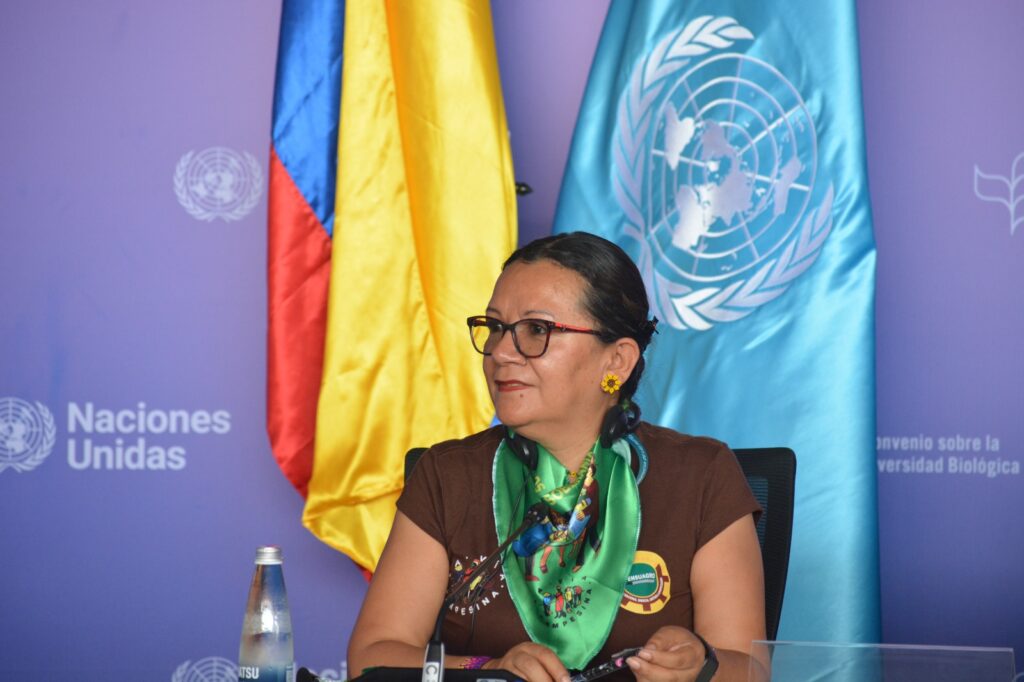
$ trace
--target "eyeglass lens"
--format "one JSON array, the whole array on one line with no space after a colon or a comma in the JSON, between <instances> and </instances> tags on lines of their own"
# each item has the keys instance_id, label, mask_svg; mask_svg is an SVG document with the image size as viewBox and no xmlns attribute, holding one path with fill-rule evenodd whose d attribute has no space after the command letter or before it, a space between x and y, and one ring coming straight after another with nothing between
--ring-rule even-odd
<instances>
[{"instance_id":1,"label":"eyeglass lens","mask_svg":"<svg viewBox=\"0 0 1024 682\"><path fill-rule=\"evenodd\" d=\"M546 349L549 335L549 327L536 321L526 320L520 320L511 326L513 341L517 350L526 357L536 357L543 354ZM508 327L496 321L487 321L487 323L472 326L472 337L475 348L486 355L492 353L500 341L505 331Z\"/></svg>"}]
</instances>

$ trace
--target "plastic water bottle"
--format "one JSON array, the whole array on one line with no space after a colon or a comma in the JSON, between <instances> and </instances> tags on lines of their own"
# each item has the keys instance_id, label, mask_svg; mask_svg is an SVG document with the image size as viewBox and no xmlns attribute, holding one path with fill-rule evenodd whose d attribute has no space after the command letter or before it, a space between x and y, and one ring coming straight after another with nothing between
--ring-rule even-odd
<instances>
[{"instance_id":1,"label":"plastic water bottle","mask_svg":"<svg viewBox=\"0 0 1024 682\"><path fill-rule=\"evenodd\" d=\"M287 600L282 565L282 553L280 547L264 546L257 549L255 562L256 566L249 592L242 630L238 664L238 677L239 681L280 682L295 682L294 654L290 613Z\"/></svg>"}]
</instances>

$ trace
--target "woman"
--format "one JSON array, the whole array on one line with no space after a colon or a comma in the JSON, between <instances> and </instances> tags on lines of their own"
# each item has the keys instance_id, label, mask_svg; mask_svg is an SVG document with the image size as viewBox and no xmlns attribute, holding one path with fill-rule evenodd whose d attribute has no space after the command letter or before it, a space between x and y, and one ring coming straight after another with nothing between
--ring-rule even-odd
<instances>
[{"instance_id":1,"label":"woman","mask_svg":"<svg viewBox=\"0 0 1024 682\"><path fill-rule=\"evenodd\" d=\"M528 509L539 503L545 517L514 543L503 559L502 570L486 577L447 611L444 630L448 667L507 669L532 682L568 681L570 669L583 669L629 647L643 647L626 662L637 679L652 682L748 680L751 641L765 637L762 572L753 516L760 511L731 452L716 440L686 436L638 421L631 399L644 368L643 353L654 331L642 279L634 264L618 246L591 234L575 233L542 238L518 250L505 262L485 315L468 319L475 349L483 354L484 373L501 427L432 447L419 462L398 503L397 517L349 643L349 667L355 672L372 665L419 666L445 595L521 523Z\"/></svg>"}]
</instances>

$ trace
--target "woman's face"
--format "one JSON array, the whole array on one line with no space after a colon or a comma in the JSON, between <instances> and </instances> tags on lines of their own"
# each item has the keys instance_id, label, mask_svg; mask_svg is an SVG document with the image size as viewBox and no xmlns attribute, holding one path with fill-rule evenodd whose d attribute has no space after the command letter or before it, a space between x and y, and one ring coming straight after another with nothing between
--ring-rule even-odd
<instances>
[{"instance_id":1,"label":"woman's face","mask_svg":"<svg viewBox=\"0 0 1024 682\"><path fill-rule=\"evenodd\" d=\"M552 331L546 352L538 358L526 358L515 349L511 333L506 332L491 355L484 357L484 370L490 393L498 418L524 436L547 446L573 438L596 438L600 423L611 402L611 398L600 390L600 383L615 351L591 334ZM509 324L525 318L537 318L595 330L599 325L583 309L584 280L577 274L550 261L540 261L532 263L517 262L508 266L497 280L486 314Z\"/></svg>"}]
</instances>

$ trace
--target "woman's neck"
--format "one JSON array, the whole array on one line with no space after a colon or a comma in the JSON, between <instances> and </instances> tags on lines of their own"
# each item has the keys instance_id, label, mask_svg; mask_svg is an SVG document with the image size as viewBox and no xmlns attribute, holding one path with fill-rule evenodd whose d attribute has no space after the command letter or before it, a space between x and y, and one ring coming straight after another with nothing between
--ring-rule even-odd
<instances>
[{"instance_id":1,"label":"woman's neck","mask_svg":"<svg viewBox=\"0 0 1024 682\"><path fill-rule=\"evenodd\" d=\"M572 421L546 422L523 427L522 435L540 444L569 471L576 471L592 448L597 440L607 411L611 407L610 403L599 410L582 408Z\"/></svg>"},{"instance_id":2,"label":"woman's neck","mask_svg":"<svg viewBox=\"0 0 1024 682\"><path fill-rule=\"evenodd\" d=\"M557 459L561 465L571 472L578 470L597 439L597 433L591 435L565 439L564 441L550 444L542 443L549 453Z\"/></svg>"}]
</instances>

